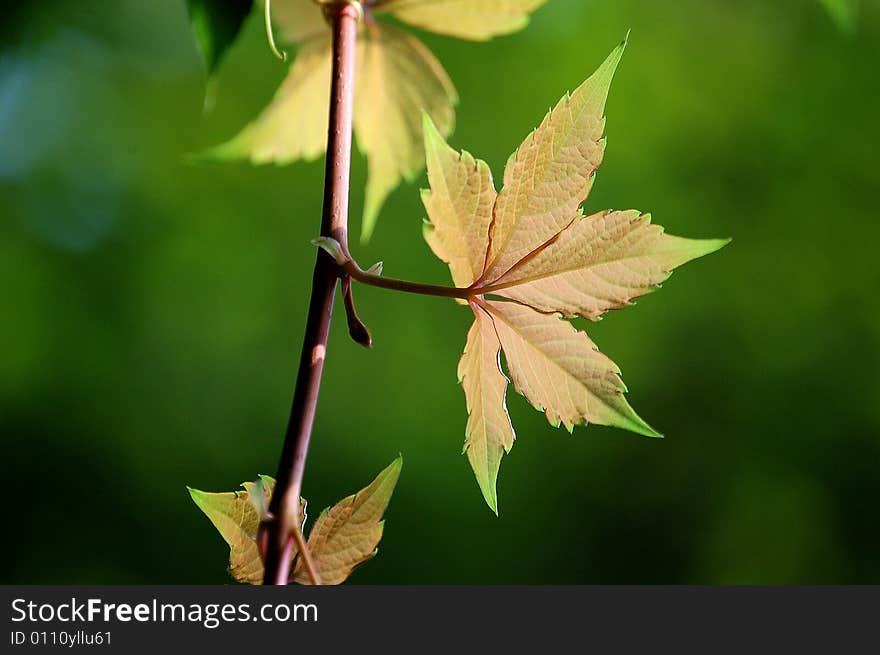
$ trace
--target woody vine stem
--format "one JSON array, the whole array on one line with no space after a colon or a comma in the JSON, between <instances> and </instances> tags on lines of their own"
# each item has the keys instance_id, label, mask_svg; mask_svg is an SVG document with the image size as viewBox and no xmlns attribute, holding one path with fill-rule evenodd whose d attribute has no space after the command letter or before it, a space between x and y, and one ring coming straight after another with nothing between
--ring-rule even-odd
<instances>
[{"instance_id":1,"label":"woody vine stem","mask_svg":"<svg viewBox=\"0 0 880 655\"><path fill-rule=\"evenodd\" d=\"M264 551L264 584L285 585L290 578L293 550L297 542L304 545L300 530L303 520L300 507L302 482L323 370L338 272L335 262L327 253L319 249L313 276L312 289L305 334L290 416L276 478L276 485L269 508L270 518L261 525L260 543ZM347 1L327 4L325 12L333 31L331 93L324 198L321 235L336 240L347 251L348 213L355 69L356 38L362 11L359 3ZM303 556L307 571L313 583L321 583L305 549L298 548Z\"/></svg>"},{"instance_id":2,"label":"woody vine stem","mask_svg":"<svg viewBox=\"0 0 880 655\"><path fill-rule=\"evenodd\" d=\"M407 293L473 300L490 289L447 287L386 278L369 270L362 270L348 252L348 218L357 32L363 13L361 4L354 0L321 0L325 15L333 28L332 73L324 199L320 238L314 241L318 247L305 333L290 415L276 477L276 483L266 518L261 525L258 540L264 559L264 584L285 585L290 579L295 549L311 582L319 585L321 581L301 532L304 519L300 502L305 465L314 421L324 365L337 280L341 282L350 333L355 340L368 347L371 343L370 333L357 316L352 295L352 281Z\"/></svg>"}]
</instances>

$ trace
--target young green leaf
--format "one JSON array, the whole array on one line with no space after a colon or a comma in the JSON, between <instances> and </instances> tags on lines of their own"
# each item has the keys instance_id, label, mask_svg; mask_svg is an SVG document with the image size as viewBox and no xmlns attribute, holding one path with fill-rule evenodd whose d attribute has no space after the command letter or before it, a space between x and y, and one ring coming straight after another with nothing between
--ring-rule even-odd
<instances>
[{"instance_id":1,"label":"young green leaf","mask_svg":"<svg viewBox=\"0 0 880 655\"><path fill-rule=\"evenodd\" d=\"M247 584L261 584L263 577L263 564L256 541L260 518L256 507L250 496L255 487L254 482L247 482L242 485L245 490L222 493L210 493L187 487L192 499L211 521L230 547L229 572L236 581ZM260 476L264 495L263 505L268 506L275 480L267 476ZM305 501L303 501L303 516L305 516Z\"/></svg>"},{"instance_id":2,"label":"young green leaf","mask_svg":"<svg viewBox=\"0 0 880 655\"><path fill-rule=\"evenodd\" d=\"M632 300L657 288L677 266L722 248L728 240L693 240L668 235L638 211L603 211L584 218L581 210L604 154L604 107L612 77L623 52L625 41L586 82L570 95L566 95L508 161L502 190L495 196L488 167L467 154L457 155L434 129L424 128L430 188L422 196L430 221L424 234L434 252L449 265L456 284L473 292L468 301L476 315L459 369L470 413L466 430L468 457L488 505L497 512L496 480L501 457L513 445L513 432L504 404L507 382L498 366L499 347L503 353L514 387L545 415L551 424L572 430L576 425L591 423L620 427L650 437L662 436L637 415L626 399L619 368L596 348L592 341L561 318L561 314L598 320L605 312L632 304ZM487 300L486 295L499 296L507 300Z\"/></svg>"},{"instance_id":3,"label":"young green leaf","mask_svg":"<svg viewBox=\"0 0 880 655\"><path fill-rule=\"evenodd\" d=\"M382 518L391 498L402 467L402 457L398 458L382 471L368 487L342 500L332 507L323 511L316 521L310 533L307 544L316 566L322 584L332 585L341 584L349 577L354 568L374 557L377 552L377 546L382 537L384 525ZM301 584L311 584L310 579L300 558L292 579Z\"/></svg>"},{"instance_id":4,"label":"young green leaf","mask_svg":"<svg viewBox=\"0 0 880 655\"><path fill-rule=\"evenodd\" d=\"M619 427L650 437L662 436L639 418L624 397L625 387L620 377L620 370L610 359L601 353L585 333L579 332L569 323L553 315L544 314L517 303L482 300L481 305L491 314L515 387L540 411L544 411L549 422L555 426L564 425L570 432L576 425L590 423Z\"/></svg>"},{"instance_id":5,"label":"young green leaf","mask_svg":"<svg viewBox=\"0 0 880 655\"><path fill-rule=\"evenodd\" d=\"M214 76L226 52L238 35L245 20L252 8L253 0L187 0L187 5L196 42L203 59L209 78Z\"/></svg>"},{"instance_id":6,"label":"young green leaf","mask_svg":"<svg viewBox=\"0 0 880 655\"><path fill-rule=\"evenodd\" d=\"M358 35L354 127L357 144L368 160L368 177L362 226L362 239L369 240L386 197L404 180L410 180L424 167L423 134L419 112L425 111L444 136L452 132L458 98L455 88L439 61L421 41L395 26L379 23L369 16ZM282 39L301 47L291 69L269 106L233 139L210 150L206 155L219 159L247 159L254 163L290 163L298 159L311 160L325 153L330 84L330 35L320 7L312 0L272 0L272 15ZM527 21L529 14L545 0L403 0L392 2L363 3L367 14L390 13L402 20L436 32L480 40L521 29Z\"/></svg>"}]
</instances>

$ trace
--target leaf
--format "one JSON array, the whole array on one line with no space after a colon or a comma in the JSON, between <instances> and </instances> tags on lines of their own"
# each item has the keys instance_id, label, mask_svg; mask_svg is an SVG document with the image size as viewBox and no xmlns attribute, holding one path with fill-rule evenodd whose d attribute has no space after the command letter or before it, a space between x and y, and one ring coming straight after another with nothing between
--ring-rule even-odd
<instances>
[{"instance_id":1,"label":"leaf","mask_svg":"<svg viewBox=\"0 0 880 655\"><path fill-rule=\"evenodd\" d=\"M253 0L187 0L187 5L196 42L203 59L209 78L214 76L226 52L238 35L245 20L252 8Z\"/></svg>"},{"instance_id":2,"label":"leaf","mask_svg":"<svg viewBox=\"0 0 880 655\"><path fill-rule=\"evenodd\" d=\"M377 4L377 9L388 11L400 20L431 32L478 41L485 41L495 36L513 33L522 29L528 24L530 13L545 4L546 0L380 0Z\"/></svg>"},{"instance_id":3,"label":"leaf","mask_svg":"<svg viewBox=\"0 0 880 655\"><path fill-rule=\"evenodd\" d=\"M372 234L382 206L389 193L404 179L410 179L421 170L424 162L421 110L427 112L446 135L454 126L454 106L458 101L455 89L439 62L420 41L396 27L373 25L358 40L354 127L359 148L367 156L369 169L361 236L367 241ZM331 44L327 37L317 37L302 46L287 76L269 106L234 138L206 153L208 157L219 159L245 158L256 164L274 163L285 164L301 159L314 160L326 151L331 68Z\"/></svg>"},{"instance_id":4,"label":"leaf","mask_svg":"<svg viewBox=\"0 0 880 655\"><path fill-rule=\"evenodd\" d=\"M382 518L394 490L402 467L402 458L398 457L366 488L323 511L312 528L307 544L318 571L322 584L333 585L340 584L348 578L354 568L375 556L378 544L382 537L384 522ZM300 557L293 578L299 584L311 584L310 580Z\"/></svg>"},{"instance_id":5,"label":"leaf","mask_svg":"<svg viewBox=\"0 0 880 655\"><path fill-rule=\"evenodd\" d=\"M371 237L381 208L390 192L397 187L402 179L410 180L422 169L424 162L423 138L421 112L426 112L445 136L452 131L455 119L454 107L458 102L457 92L441 64L421 41L396 27L375 24L366 30L359 43L354 124L358 146L368 159L368 177L361 237L365 241Z\"/></svg>"},{"instance_id":6,"label":"leaf","mask_svg":"<svg viewBox=\"0 0 880 655\"><path fill-rule=\"evenodd\" d=\"M509 160L504 175L504 186L498 197L490 238L488 265L480 281L492 281L498 279L524 257L558 233L577 216L579 207L589 194L596 170L604 157L604 107L611 81L626 45L625 40L612 53L598 70L572 94L563 98Z\"/></svg>"},{"instance_id":7,"label":"leaf","mask_svg":"<svg viewBox=\"0 0 880 655\"><path fill-rule=\"evenodd\" d=\"M672 269L692 260L715 251L727 244L728 240L693 240L665 234L662 227L651 224L649 215L642 215L636 211L599 212L591 217L578 218L547 246L521 262L482 291L515 300L543 312L559 312L569 316L579 315L597 321L606 311L630 305L633 299L654 290L671 275Z\"/></svg>"},{"instance_id":8,"label":"leaf","mask_svg":"<svg viewBox=\"0 0 880 655\"><path fill-rule=\"evenodd\" d=\"M502 456L512 448L516 436L506 408L505 399L508 381L500 369L500 351L501 345L492 320L481 307L473 306L475 320L468 334L466 347L458 368L458 376L465 392L469 416L466 429L466 442L464 448L486 502L494 512L498 514L496 484Z\"/></svg>"},{"instance_id":9,"label":"leaf","mask_svg":"<svg viewBox=\"0 0 880 655\"><path fill-rule=\"evenodd\" d=\"M192 499L210 520L230 547L229 571L233 578L242 584L261 584L263 577L263 564L256 541L260 520L255 504L249 496L255 486L253 482L243 483L244 491L217 493L204 492L188 487ZM264 504L267 506L276 482L269 476L259 476L263 482ZM303 516L305 516L305 501L303 501Z\"/></svg>"},{"instance_id":10,"label":"leaf","mask_svg":"<svg viewBox=\"0 0 880 655\"><path fill-rule=\"evenodd\" d=\"M283 164L299 160L314 160L325 152L328 126L331 65L329 38L312 40L300 49L288 74L272 101L263 111L258 118L248 125L233 139L206 152L205 157L217 159L232 159L245 158L256 164L274 163Z\"/></svg>"},{"instance_id":11,"label":"leaf","mask_svg":"<svg viewBox=\"0 0 880 655\"><path fill-rule=\"evenodd\" d=\"M626 390L616 364L600 352L588 336L557 316L539 313L526 306L507 302L483 301L483 305L492 315L514 386L538 409L545 412L548 420L554 426L564 425L570 432L578 424L591 423L619 427L650 437L661 436L635 413L623 396Z\"/></svg>"},{"instance_id":12,"label":"leaf","mask_svg":"<svg viewBox=\"0 0 880 655\"><path fill-rule=\"evenodd\" d=\"M271 13L272 21L277 27L282 40L291 43L301 43L316 37L329 34L329 27L321 12L320 8L316 6L315 0L271 0ZM262 5L266 0L260 0Z\"/></svg>"},{"instance_id":13,"label":"leaf","mask_svg":"<svg viewBox=\"0 0 880 655\"><path fill-rule=\"evenodd\" d=\"M468 287L480 276L485 265L489 226L496 197L491 171L485 162L475 159L467 152L460 153L449 147L429 117L424 115L424 136L428 178L431 188L422 192L422 200L431 221L425 223L424 237L436 255L450 266L455 284L459 287Z\"/></svg>"},{"instance_id":14,"label":"leaf","mask_svg":"<svg viewBox=\"0 0 880 655\"><path fill-rule=\"evenodd\" d=\"M507 381L498 364L501 349L514 387L555 426L563 425L570 431L579 424L593 423L623 428L650 437L662 436L635 413L624 396L626 389L616 363L598 351L594 343L559 315L581 316L597 321L606 311L627 306L665 281L675 267L724 247L729 240L693 240L668 235L639 211L605 211L584 217L581 209L604 153L604 107L612 77L627 42L622 43L586 82L558 104L508 161L502 190L495 195L488 166L466 153L457 154L426 121L426 148L430 189L422 194L429 219L424 236L437 256L448 263L457 286L469 290L467 301L476 314L458 370L468 407L466 452L488 505L497 513L497 476L502 457L513 446L514 432L505 408ZM491 294L506 300L487 300Z\"/></svg>"}]
</instances>

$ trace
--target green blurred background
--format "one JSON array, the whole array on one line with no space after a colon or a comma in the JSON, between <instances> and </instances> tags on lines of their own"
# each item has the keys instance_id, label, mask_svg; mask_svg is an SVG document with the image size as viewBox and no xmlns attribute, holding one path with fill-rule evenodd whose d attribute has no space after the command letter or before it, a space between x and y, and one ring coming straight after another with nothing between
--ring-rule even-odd
<instances>
[{"instance_id":1,"label":"green blurred background","mask_svg":"<svg viewBox=\"0 0 880 655\"><path fill-rule=\"evenodd\" d=\"M648 209L671 233L697 237L734 236L730 248L683 268L661 291L587 329L602 349L622 366L636 410L668 436L659 442L601 427L556 431L516 393L508 398L519 441L500 471L500 519L487 510L461 449L466 414L455 372L470 318L452 302L358 288L360 311L375 334L372 353L351 343L337 314L305 486L313 512L362 487L401 451L406 459L378 557L354 575L359 583L880 583L880 315L876 300L880 227L877 214L880 3L864 3L856 28L841 30L818 1L727 1L551 0L525 32L483 45L423 35L453 77L462 97L453 143L487 159L499 177L507 156L560 95L586 78L631 27L631 41L608 101L608 154L586 208ZM226 547L188 497L184 484L221 491L276 468L301 340L322 197L322 163L275 167L185 164L184 155L230 137L269 100L286 69L269 55L259 16L252 16L224 66L213 113L202 115L204 77L182 0L42 1L7 6L0 29L0 423L7 523L2 583L226 583ZM388 275L447 284L448 272L423 243L417 185L403 186L389 199L372 244L355 248L361 263L384 259ZM365 161L354 161L353 217L361 215Z\"/></svg>"}]
</instances>

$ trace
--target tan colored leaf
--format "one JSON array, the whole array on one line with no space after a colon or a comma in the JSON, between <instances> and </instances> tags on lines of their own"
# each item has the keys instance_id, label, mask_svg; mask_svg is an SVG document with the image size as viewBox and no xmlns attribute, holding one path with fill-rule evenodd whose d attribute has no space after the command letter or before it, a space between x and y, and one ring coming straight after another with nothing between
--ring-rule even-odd
<instances>
[{"instance_id":1,"label":"tan colored leaf","mask_svg":"<svg viewBox=\"0 0 880 655\"><path fill-rule=\"evenodd\" d=\"M512 33L523 29L528 23L530 13L544 4L546 0L380 0L377 4L377 9L388 11L400 20L429 31L465 39L483 41L495 36Z\"/></svg>"},{"instance_id":2,"label":"tan colored leaf","mask_svg":"<svg viewBox=\"0 0 880 655\"><path fill-rule=\"evenodd\" d=\"M359 42L358 67L354 121L358 145L368 159L369 173L361 237L366 240L371 236L380 210L389 193L399 185L401 179L411 179L424 166L422 111L426 112L444 135L451 133L455 118L454 106L459 101L454 86L442 66L430 51L416 38L393 26L381 26L374 23L365 30Z\"/></svg>"},{"instance_id":3,"label":"tan colored leaf","mask_svg":"<svg viewBox=\"0 0 880 655\"><path fill-rule=\"evenodd\" d=\"M468 334L466 347L458 368L458 376L465 392L469 416L467 421L465 450L486 502L494 512L498 514L496 484L502 456L512 448L516 436L507 411L505 400L508 381L500 369L500 343L492 320L481 307L474 306L475 320Z\"/></svg>"},{"instance_id":4,"label":"tan colored leaf","mask_svg":"<svg viewBox=\"0 0 880 655\"><path fill-rule=\"evenodd\" d=\"M188 488L193 500L211 521L230 547L229 571L233 578L241 583L257 585L262 584L264 568L256 541L260 520L256 507L250 496L255 486L253 482L247 482L242 485L245 490L222 493L211 493ZM262 505L268 505L275 483L273 478L261 475L264 500ZM302 513L305 518L305 501L302 501Z\"/></svg>"},{"instance_id":5,"label":"tan colored leaf","mask_svg":"<svg viewBox=\"0 0 880 655\"><path fill-rule=\"evenodd\" d=\"M510 159L505 170L504 185L498 197L491 229L488 266L480 281L490 283L498 279L518 262L558 233L579 215L579 207L586 198L593 183L594 175L604 156L604 107L611 81L626 44L616 48L599 69L573 93L564 97Z\"/></svg>"},{"instance_id":6,"label":"tan colored leaf","mask_svg":"<svg viewBox=\"0 0 880 655\"><path fill-rule=\"evenodd\" d=\"M331 69L330 42L327 37L308 42L300 49L287 76L272 101L254 121L248 125L233 139L208 151L207 156L223 159L246 158L257 165L271 162L282 164L301 159L312 160L322 155L326 149Z\"/></svg>"},{"instance_id":7,"label":"tan colored leaf","mask_svg":"<svg viewBox=\"0 0 880 655\"><path fill-rule=\"evenodd\" d=\"M492 314L514 387L537 408L545 413L549 422L557 427L561 422L570 432L577 424L590 423L619 427L650 437L661 436L638 416L623 396L626 390L616 364L600 352L588 336L557 316L544 314L516 303L483 301L482 305Z\"/></svg>"},{"instance_id":8,"label":"tan colored leaf","mask_svg":"<svg viewBox=\"0 0 880 655\"><path fill-rule=\"evenodd\" d=\"M277 28L282 39L289 43L300 43L311 38L328 34L330 30L320 8L316 4L315 0L271 0L271 10L272 22ZM264 0L259 4L264 5Z\"/></svg>"},{"instance_id":9,"label":"tan colored leaf","mask_svg":"<svg viewBox=\"0 0 880 655\"><path fill-rule=\"evenodd\" d=\"M475 159L467 152L458 153L448 145L427 115L424 121L426 163L430 189L422 191L422 200L431 222L425 224L424 237L436 255L450 266L454 283L459 287L468 287L480 276L484 268L488 243L488 231L496 196L491 171L485 162Z\"/></svg>"},{"instance_id":10,"label":"tan colored leaf","mask_svg":"<svg viewBox=\"0 0 880 655\"><path fill-rule=\"evenodd\" d=\"M627 42L622 43L584 84L558 104L508 161L502 191L495 196L484 268L478 273L485 243L485 219L494 194L489 168L465 152L459 156L428 125L425 129L430 190L422 193L430 219L424 234L435 254L450 265L456 285L471 292L467 301L477 314L458 368L469 410L466 449L487 503L497 512L496 484L500 461L513 444L514 433L504 406L507 382L498 365L499 343L515 388L545 414L551 424L572 430L576 424L591 423L620 427L649 437L661 437L628 404L619 368L597 348L587 335L578 331L558 314L579 315L595 320L611 309L622 307L660 285L677 266L723 247L728 240L693 240L667 235L646 216L634 211L605 211L584 218L581 208L604 155L604 108L611 80ZM505 297L505 301L487 301L486 295Z\"/></svg>"},{"instance_id":11,"label":"tan colored leaf","mask_svg":"<svg viewBox=\"0 0 880 655\"><path fill-rule=\"evenodd\" d=\"M670 276L673 269L687 262L715 251L727 244L728 240L693 240L665 234L661 226L651 224L650 215L642 215L636 211L599 212L577 220L546 247L522 261L483 291L513 299L543 312L560 312L569 316L578 315L597 321L606 311L630 305L632 300L655 289Z\"/></svg>"},{"instance_id":12,"label":"tan colored leaf","mask_svg":"<svg viewBox=\"0 0 880 655\"><path fill-rule=\"evenodd\" d=\"M348 497L321 513L311 531L307 544L318 571L322 584L335 585L345 581L355 567L372 558L377 553L376 548L382 536L384 523L382 519L398 479L402 465L402 458L398 458L382 471L370 485L356 494ZM300 557L293 577L299 584L312 584Z\"/></svg>"}]
</instances>

